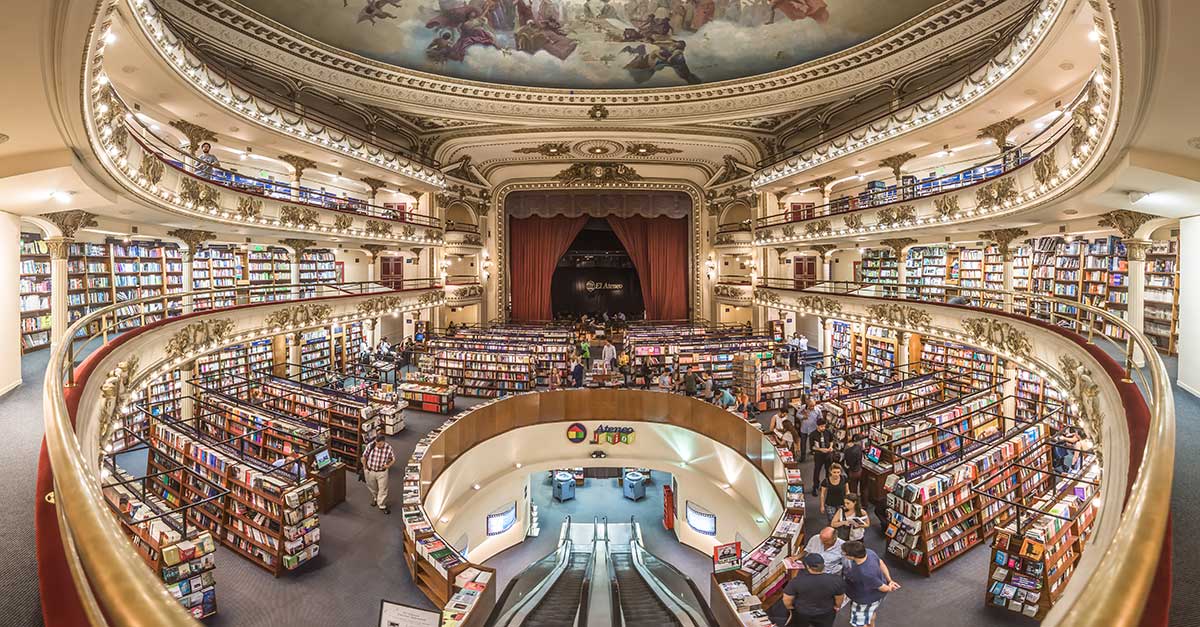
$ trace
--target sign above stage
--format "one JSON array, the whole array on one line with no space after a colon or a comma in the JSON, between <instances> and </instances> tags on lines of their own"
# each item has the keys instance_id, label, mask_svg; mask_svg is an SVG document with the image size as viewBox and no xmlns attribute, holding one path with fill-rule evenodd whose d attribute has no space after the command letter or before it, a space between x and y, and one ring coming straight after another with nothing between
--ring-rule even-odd
<instances>
[{"instance_id":1,"label":"sign above stage","mask_svg":"<svg viewBox=\"0 0 1200 627\"><path fill-rule=\"evenodd\" d=\"M618 283L598 281L592 281L590 280L585 283L585 288L587 292L604 291L619 291L624 289L624 283Z\"/></svg>"}]
</instances>

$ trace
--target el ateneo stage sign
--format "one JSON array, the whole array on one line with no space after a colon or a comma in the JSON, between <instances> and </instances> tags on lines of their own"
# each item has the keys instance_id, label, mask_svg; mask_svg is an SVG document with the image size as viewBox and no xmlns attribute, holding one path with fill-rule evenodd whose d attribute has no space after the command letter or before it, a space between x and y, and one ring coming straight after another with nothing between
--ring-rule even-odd
<instances>
[{"instance_id":1,"label":"el ateneo stage sign","mask_svg":"<svg viewBox=\"0 0 1200 627\"><path fill-rule=\"evenodd\" d=\"M585 290L589 293L593 293L597 291L620 291L624 290L624 284L598 281L587 281L585 284Z\"/></svg>"}]
</instances>

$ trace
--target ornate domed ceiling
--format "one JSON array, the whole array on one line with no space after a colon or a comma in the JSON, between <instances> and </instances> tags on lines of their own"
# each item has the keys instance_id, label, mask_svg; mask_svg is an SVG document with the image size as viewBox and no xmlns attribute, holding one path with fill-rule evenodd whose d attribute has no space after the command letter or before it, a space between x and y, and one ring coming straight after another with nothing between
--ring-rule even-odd
<instances>
[{"instance_id":1,"label":"ornate domed ceiling","mask_svg":"<svg viewBox=\"0 0 1200 627\"><path fill-rule=\"evenodd\" d=\"M938 0L240 0L241 4L288 27L324 43L378 61L443 76L507 85L572 89L604 89L674 87L755 76L797 65L850 48L877 36L942 2Z\"/></svg>"}]
</instances>

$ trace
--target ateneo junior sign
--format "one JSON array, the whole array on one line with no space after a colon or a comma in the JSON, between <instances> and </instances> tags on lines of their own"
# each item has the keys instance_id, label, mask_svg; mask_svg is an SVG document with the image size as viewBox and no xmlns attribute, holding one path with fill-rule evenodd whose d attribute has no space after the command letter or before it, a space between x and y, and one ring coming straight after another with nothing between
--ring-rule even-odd
<instances>
[{"instance_id":1,"label":"ateneo junior sign","mask_svg":"<svg viewBox=\"0 0 1200 627\"><path fill-rule=\"evenodd\" d=\"M585 283L585 288L587 292L604 291L619 291L624 289L624 284L590 280Z\"/></svg>"},{"instance_id":2,"label":"ateneo junior sign","mask_svg":"<svg viewBox=\"0 0 1200 627\"><path fill-rule=\"evenodd\" d=\"M633 444L635 436L635 428L628 426L621 427L609 426L601 424L593 432L589 444ZM567 439L573 443L581 443L587 440L587 429L582 423L572 423L567 430Z\"/></svg>"}]
</instances>

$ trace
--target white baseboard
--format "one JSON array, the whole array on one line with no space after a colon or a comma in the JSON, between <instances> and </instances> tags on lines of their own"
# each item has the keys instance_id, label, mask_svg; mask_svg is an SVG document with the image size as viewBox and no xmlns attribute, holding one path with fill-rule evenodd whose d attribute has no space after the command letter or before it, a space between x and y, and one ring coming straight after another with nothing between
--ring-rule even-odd
<instances>
[{"instance_id":1,"label":"white baseboard","mask_svg":"<svg viewBox=\"0 0 1200 627\"><path fill-rule=\"evenodd\" d=\"M1190 393L1195 396L1200 397L1200 390L1195 389L1179 380L1175 380L1178 387Z\"/></svg>"},{"instance_id":2,"label":"white baseboard","mask_svg":"<svg viewBox=\"0 0 1200 627\"><path fill-rule=\"evenodd\" d=\"M10 384L6 387L0 390L0 397L1 397L14 390L20 386L23 382L22 379L17 379L16 381Z\"/></svg>"}]
</instances>

